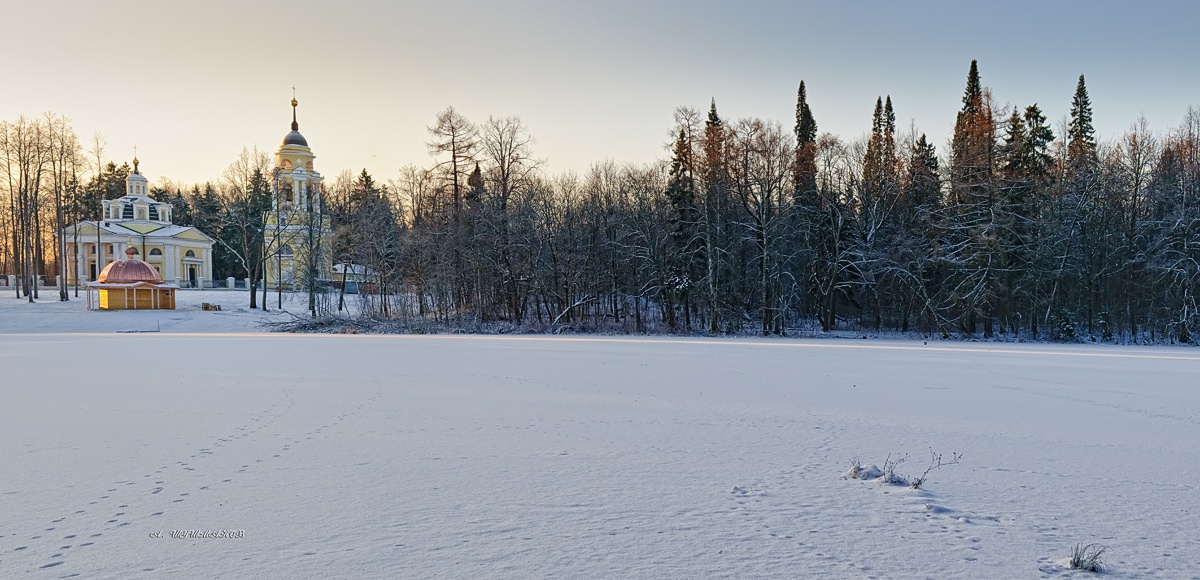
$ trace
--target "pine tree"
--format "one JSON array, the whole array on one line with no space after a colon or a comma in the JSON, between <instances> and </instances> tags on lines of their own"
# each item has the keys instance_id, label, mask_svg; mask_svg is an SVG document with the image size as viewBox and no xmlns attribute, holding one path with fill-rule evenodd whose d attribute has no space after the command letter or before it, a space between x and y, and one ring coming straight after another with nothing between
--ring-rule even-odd
<instances>
[{"instance_id":1,"label":"pine tree","mask_svg":"<svg viewBox=\"0 0 1200 580\"><path fill-rule=\"evenodd\" d=\"M896 154L895 139L895 132L896 128L895 115L890 95L887 95L884 110L884 148L883 152L884 156L890 163L889 172L894 170Z\"/></svg>"},{"instance_id":2,"label":"pine tree","mask_svg":"<svg viewBox=\"0 0 1200 580\"><path fill-rule=\"evenodd\" d=\"M1081 171L1097 163L1097 156L1091 105L1086 86L1084 75L1080 74L1076 90L1073 98L1068 129L1068 164L1074 171Z\"/></svg>"},{"instance_id":3,"label":"pine tree","mask_svg":"<svg viewBox=\"0 0 1200 580\"><path fill-rule=\"evenodd\" d=\"M795 174L794 179L795 194L794 199L798 205L812 207L816 206L817 189L816 178L817 174L816 153L817 125L807 101L805 84L802 80L799 86L796 110L796 124L795 128L796 146Z\"/></svg>"},{"instance_id":4,"label":"pine tree","mask_svg":"<svg viewBox=\"0 0 1200 580\"><path fill-rule=\"evenodd\" d=\"M466 195L467 204L469 208L478 210L486 194L484 182L479 162L476 162L474 169L467 179L468 191Z\"/></svg>"},{"instance_id":5,"label":"pine tree","mask_svg":"<svg viewBox=\"0 0 1200 580\"><path fill-rule=\"evenodd\" d=\"M963 98L964 107L961 114L971 115L978 114L982 107L983 90L976 60L973 59L970 66L967 83Z\"/></svg>"},{"instance_id":6,"label":"pine tree","mask_svg":"<svg viewBox=\"0 0 1200 580\"><path fill-rule=\"evenodd\" d=\"M896 182L895 121L895 116L889 94L885 105L882 98L878 98L873 115L872 132L864 158L863 179L865 192L869 196L883 195Z\"/></svg>"},{"instance_id":7,"label":"pine tree","mask_svg":"<svg viewBox=\"0 0 1200 580\"><path fill-rule=\"evenodd\" d=\"M673 251L669 278L666 283L668 298L673 304L676 300L682 304L687 316L689 311L688 294L692 281L691 274L695 267L696 233L698 222L693 167L691 139L686 128L681 126L677 136L668 175L669 179L665 194L671 206L670 222ZM668 324L672 326L676 325L673 308L669 306L665 312Z\"/></svg>"},{"instance_id":8,"label":"pine tree","mask_svg":"<svg viewBox=\"0 0 1200 580\"><path fill-rule=\"evenodd\" d=\"M1006 134L1001 151L1003 162L1003 168L1005 175L1011 179L1015 179L1024 176L1026 172L1024 152L1028 141L1028 135L1024 119L1021 115L1019 108L1015 107L1007 122Z\"/></svg>"},{"instance_id":9,"label":"pine tree","mask_svg":"<svg viewBox=\"0 0 1200 580\"><path fill-rule=\"evenodd\" d=\"M1049 145L1054 139L1054 134L1036 103L1025 108L1024 119L1027 135L1026 145L1023 154L1026 170L1033 179L1043 180L1048 177L1053 160L1047 151Z\"/></svg>"},{"instance_id":10,"label":"pine tree","mask_svg":"<svg viewBox=\"0 0 1200 580\"><path fill-rule=\"evenodd\" d=\"M100 219L102 212L102 200L111 200L119 198L126 194L126 179L132 171L131 167L126 163L119 166L110 161L101 171L90 180L83 190L83 194L78 197L77 201L78 207L74 209L86 219Z\"/></svg>"},{"instance_id":11,"label":"pine tree","mask_svg":"<svg viewBox=\"0 0 1200 580\"><path fill-rule=\"evenodd\" d=\"M997 265L995 237L996 233L997 203L993 179L995 163L995 125L990 96L981 84L977 62L972 60L963 101L963 109L958 113L952 144L951 189L953 207L948 238L945 244L947 260L954 265L954 285L965 290L954 297L958 304L960 330L967 335L975 334L978 315L983 314L984 336L990 338L995 314L997 282L995 277Z\"/></svg>"},{"instance_id":12,"label":"pine tree","mask_svg":"<svg viewBox=\"0 0 1200 580\"><path fill-rule=\"evenodd\" d=\"M967 202L968 198L983 195L992 176L993 150L995 135L995 126L989 101L982 86L976 60L972 60L963 100L963 108L957 116L952 146L952 167L954 175L954 197L960 203Z\"/></svg>"},{"instance_id":13,"label":"pine tree","mask_svg":"<svg viewBox=\"0 0 1200 580\"><path fill-rule=\"evenodd\" d=\"M702 206L703 212L704 262L709 308L709 332L713 334L720 332L725 306L722 300L725 276L725 264L721 257L726 247L726 233L729 184L726 156L726 133L724 121L720 118L713 98L705 124L703 143L702 176L704 184Z\"/></svg>"}]
</instances>

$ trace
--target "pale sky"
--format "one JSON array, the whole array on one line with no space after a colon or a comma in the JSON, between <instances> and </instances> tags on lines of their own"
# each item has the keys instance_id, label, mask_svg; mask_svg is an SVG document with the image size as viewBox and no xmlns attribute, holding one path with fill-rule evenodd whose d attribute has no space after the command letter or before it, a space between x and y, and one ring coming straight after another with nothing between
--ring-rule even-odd
<instances>
[{"instance_id":1,"label":"pale sky","mask_svg":"<svg viewBox=\"0 0 1200 580\"><path fill-rule=\"evenodd\" d=\"M1200 2L1027 1L1015 2L592 1L416 2L374 0L261 2L251 0L190 2L6 1L0 12L7 25L0 39L4 75L0 119L51 111L66 115L85 144L97 130L108 140L106 159L130 161L135 144L146 176L192 182L215 179L246 145L274 152L289 129L291 86L296 85L301 129L317 156L316 169L331 178L343 169L368 170L380 181L397 176L400 166L433 164L425 145L435 113L451 105L477 123L493 116L519 116L536 140L535 151L551 171L584 171L595 161L648 162L665 156L674 107L685 105L705 110L713 97L723 118L762 117L793 127L797 84L804 79L819 128L851 139L868 131L876 96L891 94L901 128L913 123L943 150L959 109L970 59L978 59L983 80L1000 104L1026 105L1037 101L1053 123L1067 113L1079 73L1086 75L1100 137L1118 136L1142 114L1157 131L1178 125L1189 105L1200 106Z\"/></svg>"}]
</instances>

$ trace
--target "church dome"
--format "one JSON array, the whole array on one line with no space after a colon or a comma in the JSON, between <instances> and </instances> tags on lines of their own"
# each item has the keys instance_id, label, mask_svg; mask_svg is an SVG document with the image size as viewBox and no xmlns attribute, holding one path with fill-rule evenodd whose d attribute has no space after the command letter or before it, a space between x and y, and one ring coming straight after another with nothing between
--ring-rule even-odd
<instances>
[{"instance_id":1,"label":"church dome","mask_svg":"<svg viewBox=\"0 0 1200 580\"><path fill-rule=\"evenodd\" d=\"M115 261L106 266L95 280L100 283L121 284L126 284L138 282L144 282L156 284L163 284L163 278L153 266L136 258L137 250L131 247L126 250L127 259Z\"/></svg>"},{"instance_id":2,"label":"church dome","mask_svg":"<svg viewBox=\"0 0 1200 580\"><path fill-rule=\"evenodd\" d=\"M308 146L306 139L297 131L293 130L284 137L283 145L291 145Z\"/></svg>"}]
</instances>

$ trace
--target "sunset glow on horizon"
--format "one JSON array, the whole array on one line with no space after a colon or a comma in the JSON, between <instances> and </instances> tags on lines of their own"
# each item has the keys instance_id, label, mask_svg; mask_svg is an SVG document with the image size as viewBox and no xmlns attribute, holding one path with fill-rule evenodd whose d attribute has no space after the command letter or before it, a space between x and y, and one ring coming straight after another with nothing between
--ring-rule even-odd
<instances>
[{"instance_id":1,"label":"sunset glow on horizon","mask_svg":"<svg viewBox=\"0 0 1200 580\"><path fill-rule=\"evenodd\" d=\"M130 161L135 144L147 176L186 184L216 179L245 146L273 153L288 130L292 85L297 87L300 127L316 154L316 168L327 176L364 169L385 181L406 165L431 166L426 127L449 105L475 121L518 115L536 140L534 150L551 172L582 171L600 161L647 163L666 157L673 110L680 105L705 110L712 98L725 118L762 117L792 127L797 83L804 79L819 129L851 140L868 132L876 96L891 94L901 128L927 133L942 154L954 123L969 62L978 58L983 79L1000 105L1039 104L1055 127L1067 112L1077 75L1086 73L1101 139L1117 137L1143 114L1157 131L1178 125L1190 105L1200 104L1200 81L1195 60L1200 41L1189 29L1200 17L1195 4L1022 3L1004 11L940 1L903 6L892 3L676 2L611 2L603 6L526 0L507 3L459 3L454 6L364 1L333 5L317 2L269 3L213 2L204 6L127 2L119 8L88 2L24 3L6 8L9 21L27 23L0 39L8 66L0 119L53 111L69 118L82 143L98 131L106 141L105 160ZM48 42L43 24L54 27L57 41Z\"/></svg>"}]
</instances>

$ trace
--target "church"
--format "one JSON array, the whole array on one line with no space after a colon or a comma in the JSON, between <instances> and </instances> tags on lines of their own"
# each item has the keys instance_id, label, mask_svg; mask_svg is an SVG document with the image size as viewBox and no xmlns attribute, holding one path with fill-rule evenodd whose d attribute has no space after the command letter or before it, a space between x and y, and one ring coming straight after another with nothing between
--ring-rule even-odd
<instances>
[{"instance_id":1,"label":"church","mask_svg":"<svg viewBox=\"0 0 1200 580\"><path fill-rule=\"evenodd\" d=\"M330 249L331 221L322 209L322 175L314 169L314 156L304 136L300 133L296 114L297 100L292 98L293 116L290 132L286 134L276 154L276 164L272 171L272 206L264 217L264 256L267 256L265 277L268 289L302 290L307 271L312 272L318 282L328 280L331 274L332 262Z\"/></svg>"},{"instance_id":2,"label":"church","mask_svg":"<svg viewBox=\"0 0 1200 580\"><path fill-rule=\"evenodd\" d=\"M61 231L69 267L68 284L95 282L106 266L115 262L130 248L159 273L163 282L183 288L212 287L212 251L216 240L196 228L172 224L173 205L150 197L149 182L139 169L139 162L135 155L132 172L126 179L126 195L116 200L103 200L101 220L80 222ZM313 168L315 156L300 132L296 114L297 100L292 98L293 118L290 129L275 155L276 162L271 174L272 206L264 215L263 253L267 288L302 291L307 272L313 272L318 283L329 281L332 272L331 239L331 219L322 211L322 175Z\"/></svg>"},{"instance_id":3,"label":"church","mask_svg":"<svg viewBox=\"0 0 1200 580\"><path fill-rule=\"evenodd\" d=\"M138 159L134 156L132 173L126 178L126 195L114 200L102 200L101 220L81 222L65 228L61 234L67 252L69 285L96 280L107 265L115 262L131 248L156 270L163 281L185 288L200 288L211 286L213 238L193 227L172 224L172 204L155 200L150 196L148 179L140 172Z\"/></svg>"}]
</instances>

